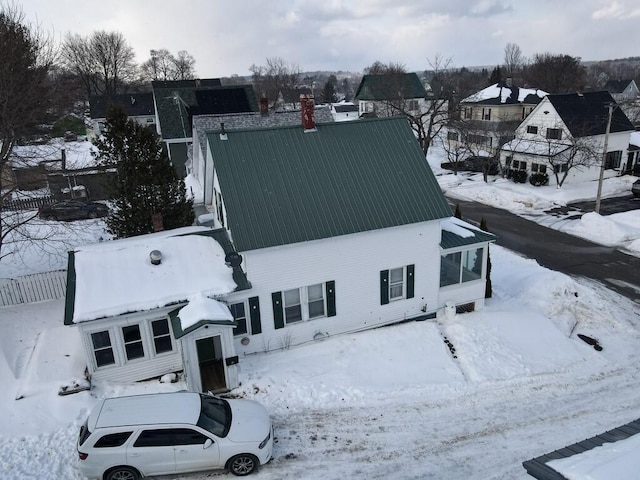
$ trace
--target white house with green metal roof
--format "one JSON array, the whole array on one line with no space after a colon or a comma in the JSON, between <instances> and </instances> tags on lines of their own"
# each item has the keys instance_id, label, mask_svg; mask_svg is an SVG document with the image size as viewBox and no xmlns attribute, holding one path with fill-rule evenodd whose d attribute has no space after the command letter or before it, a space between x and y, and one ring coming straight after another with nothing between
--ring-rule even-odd
<instances>
[{"instance_id":1,"label":"white house with green metal roof","mask_svg":"<svg viewBox=\"0 0 640 480\"><path fill-rule=\"evenodd\" d=\"M300 125L258 129L214 131L207 132L207 156L202 177L206 207L229 233L234 249L243 257L242 267L252 285L250 290L232 293L225 297L237 319L249 312L259 310L259 323L245 322L246 331L236 330L236 349L243 355L309 342L332 335L361 330L410 319L435 317L447 304L462 309L481 309L484 302L488 245L495 237L465 223L452 220L450 208L427 162L407 120L402 117L347 122L320 124L305 129Z\"/></svg>"},{"instance_id":2,"label":"white house with green metal roof","mask_svg":"<svg viewBox=\"0 0 640 480\"><path fill-rule=\"evenodd\" d=\"M79 328L91 377L101 380L136 381L183 369L191 390L228 390L237 386L237 369L245 356L312 342L326 337L373 328L402 321L435 318L444 311L481 309L484 305L488 247L495 237L451 216L451 211L405 117L349 122L211 131L206 136L206 163L207 208L215 218L215 228L193 227L86 246L70 253L65 323Z\"/></svg>"}]
</instances>

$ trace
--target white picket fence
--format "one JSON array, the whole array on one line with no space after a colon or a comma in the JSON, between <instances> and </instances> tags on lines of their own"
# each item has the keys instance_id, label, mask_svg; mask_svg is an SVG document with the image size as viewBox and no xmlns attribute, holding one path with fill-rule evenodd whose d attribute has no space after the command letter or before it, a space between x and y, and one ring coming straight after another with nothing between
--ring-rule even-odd
<instances>
[{"instance_id":1,"label":"white picket fence","mask_svg":"<svg viewBox=\"0 0 640 480\"><path fill-rule=\"evenodd\" d=\"M57 270L48 272L23 276L15 278L0 278L0 306L5 306L14 305L64 298L66 291L66 278L67 274L66 270Z\"/></svg>"}]
</instances>

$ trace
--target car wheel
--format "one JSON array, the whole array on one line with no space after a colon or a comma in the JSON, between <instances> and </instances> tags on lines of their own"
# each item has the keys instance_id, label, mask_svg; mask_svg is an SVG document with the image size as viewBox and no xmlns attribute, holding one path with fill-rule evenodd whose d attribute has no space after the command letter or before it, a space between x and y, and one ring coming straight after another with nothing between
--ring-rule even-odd
<instances>
[{"instance_id":1,"label":"car wheel","mask_svg":"<svg viewBox=\"0 0 640 480\"><path fill-rule=\"evenodd\" d=\"M257 458L250 454L242 454L234 456L230 459L228 463L228 467L229 471L235 475L240 476L245 476L250 474L255 471L258 466L259 462Z\"/></svg>"},{"instance_id":2,"label":"car wheel","mask_svg":"<svg viewBox=\"0 0 640 480\"><path fill-rule=\"evenodd\" d=\"M107 473L104 478L106 480L139 480L140 476L138 472L134 469L129 467L121 466L123 467L116 467Z\"/></svg>"}]
</instances>

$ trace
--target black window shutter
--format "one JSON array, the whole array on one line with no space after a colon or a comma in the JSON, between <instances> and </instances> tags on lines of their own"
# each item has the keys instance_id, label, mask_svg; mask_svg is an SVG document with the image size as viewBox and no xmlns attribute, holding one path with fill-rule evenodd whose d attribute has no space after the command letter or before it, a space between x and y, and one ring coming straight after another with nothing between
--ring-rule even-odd
<instances>
[{"instance_id":1,"label":"black window shutter","mask_svg":"<svg viewBox=\"0 0 640 480\"><path fill-rule=\"evenodd\" d=\"M414 298L414 275L415 265L408 265L406 268L406 282L407 286L406 291L406 298Z\"/></svg>"},{"instance_id":2,"label":"black window shutter","mask_svg":"<svg viewBox=\"0 0 640 480\"><path fill-rule=\"evenodd\" d=\"M330 281L325 284L326 293L327 311L327 317L331 317L336 315L335 294L335 281Z\"/></svg>"},{"instance_id":3,"label":"black window shutter","mask_svg":"<svg viewBox=\"0 0 640 480\"><path fill-rule=\"evenodd\" d=\"M250 297L249 300L249 311L251 327L251 334L261 334L261 321L260 312L259 297Z\"/></svg>"},{"instance_id":4,"label":"black window shutter","mask_svg":"<svg viewBox=\"0 0 640 480\"><path fill-rule=\"evenodd\" d=\"M381 270L380 273L380 291L381 305L388 304L389 302L389 284L388 286L389 278L389 270Z\"/></svg>"},{"instance_id":5,"label":"black window shutter","mask_svg":"<svg viewBox=\"0 0 640 480\"><path fill-rule=\"evenodd\" d=\"M282 292L273 292L272 295L273 312L274 320L274 328L279 329L284 327L284 316L282 300Z\"/></svg>"}]
</instances>

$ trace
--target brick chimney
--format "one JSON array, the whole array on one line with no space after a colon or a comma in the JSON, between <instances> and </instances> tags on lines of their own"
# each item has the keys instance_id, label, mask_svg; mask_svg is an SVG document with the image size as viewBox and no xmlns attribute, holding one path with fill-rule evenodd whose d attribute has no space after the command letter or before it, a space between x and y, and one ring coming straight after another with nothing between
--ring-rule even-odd
<instances>
[{"instance_id":1,"label":"brick chimney","mask_svg":"<svg viewBox=\"0 0 640 480\"><path fill-rule=\"evenodd\" d=\"M309 95L301 94L300 98L302 117L302 123L304 130L315 130L316 126L315 122L314 109L314 99L313 95Z\"/></svg>"},{"instance_id":2,"label":"brick chimney","mask_svg":"<svg viewBox=\"0 0 640 480\"><path fill-rule=\"evenodd\" d=\"M264 97L260 97L260 111L261 115L268 115L269 111L268 98Z\"/></svg>"},{"instance_id":3,"label":"brick chimney","mask_svg":"<svg viewBox=\"0 0 640 480\"><path fill-rule=\"evenodd\" d=\"M161 213L156 213L152 214L152 219L153 231L155 232L159 232L164 230L163 222L163 218Z\"/></svg>"}]
</instances>

